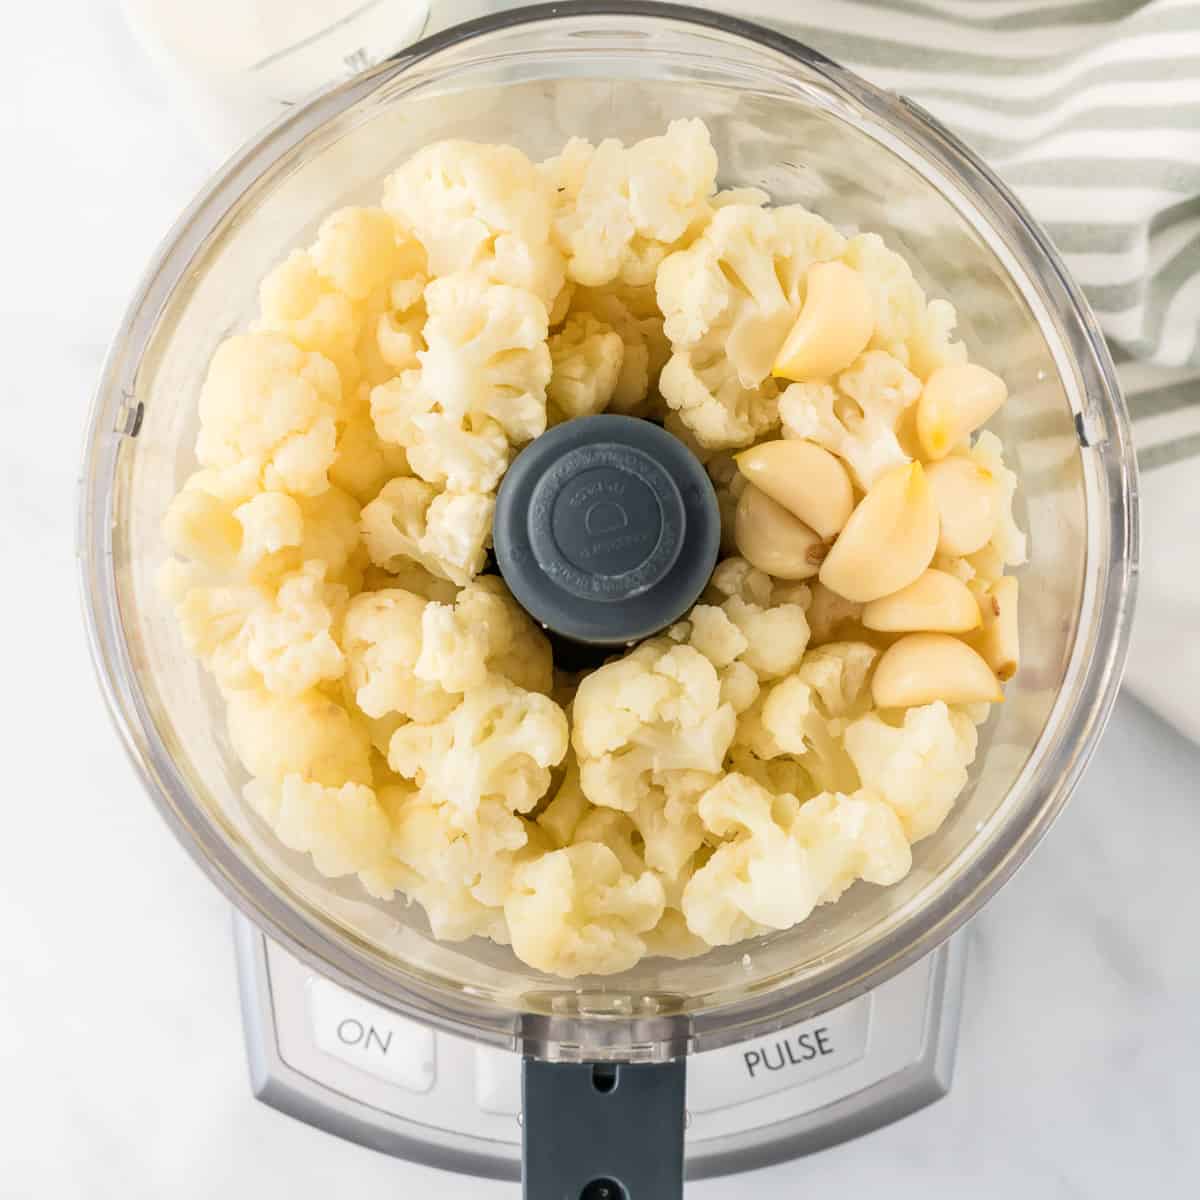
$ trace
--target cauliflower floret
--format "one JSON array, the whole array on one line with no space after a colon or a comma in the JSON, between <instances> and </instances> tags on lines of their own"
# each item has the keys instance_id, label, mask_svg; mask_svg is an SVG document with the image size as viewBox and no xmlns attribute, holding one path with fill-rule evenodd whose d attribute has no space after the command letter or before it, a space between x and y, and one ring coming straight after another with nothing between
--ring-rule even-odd
<instances>
[{"instance_id":1,"label":"cauliflower floret","mask_svg":"<svg viewBox=\"0 0 1200 1200\"><path fill-rule=\"evenodd\" d=\"M437 493L433 486L419 479L401 478L386 485L376 499L362 509L362 537L372 562L386 570L402 568L406 559L418 563L433 574L462 586L483 568L490 539L494 496L471 493Z\"/></svg>"},{"instance_id":2,"label":"cauliflower floret","mask_svg":"<svg viewBox=\"0 0 1200 1200\"><path fill-rule=\"evenodd\" d=\"M277 696L255 687L231 692L227 698L228 731L234 750L252 777L267 782L278 782L293 774L331 788L350 782L371 785L370 740L365 730L353 721L345 709L317 690L298 696Z\"/></svg>"},{"instance_id":3,"label":"cauliflower floret","mask_svg":"<svg viewBox=\"0 0 1200 1200\"><path fill-rule=\"evenodd\" d=\"M345 664L332 632L349 595L343 586L327 582L325 563L314 561L280 579L278 590L249 584L189 587L177 600L176 613L187 647L210 668L222 688L229 689L261 686L270 692L286 695L302 693L324 681L340 678Z\"/></svg>"},{"instance_id":4,"label":"cauliflower floret","mask_svg":"<svg viewBox=\"0 0 1200 1200\"><path fill-rule=\"evenodd\" d=\"M260 318L251 327L255 333L280 335L301 349L319 354L335 366L339 374L343 396L350 395L359 378L359 369L355 353L361 330L361 316L352 301L321 274L308 251L297 248L265 277L259 289Z\"/></svg>"},{"instance_id":5,"label":"cauliflower floret","mask_svg":"<svg viewBox=\"0 0 1200 1200\"><path fill-rule=\"evenodd\" d=\"M902 725L892 725L877 713L869 713L848 724L844 733L844 746L856 769L863 787L879 795L897 813L911 842L919 840L937 831L967 782L967 768L974 759L978 732L969 718L940 702L905 710Z\"/></svg>"},{"instance_id":6,"label":"cauliflower floret","mask_svg":"<svg viewBox=\"0 0 1200 1200\"><path fill-rule=\"evenodd\" d=\"M912 461L901 445L897 431L906 410L919 398L922 383L896 358L880 350L869 350L849 369L838 376L836 388L827 383L796 383L788 387L778 401L785 436L812 440L844 459L859 486L866 491L889 469Z\"/></svg>"},{"instance_id":7,"label":"cauliflower floret","mask_svg":"<svg viewBox=\"0 0 1200 1200\"><path fill-rule=\"evenodd\" d=\"M801 805L793 794L774 795L746 776L730 773L701 798L699 809L706 828L722 840L708 862L697 871L684 889L681 906L690 929L712 945L726 945L772 929L785 929L807 918L815 906L834 900L857 878L886 885L898 881L910 868L911 858L904 832L891 810L872 795L825 793Z\"/></svg>"},{"instance_id":8,"label":"cauliflower floret","mask_svg":"<svg viewBox=\"0 0 1200 1200\"><path fill-rule=\"evenodd\" d=\"M262 333L235 336L223 342L214 355L199 398L200 432L195 450L202 466L231 467L251 462L263 488L313 496L328 487L328 472L336 450L336 418L341 400L341 388L335 366L319 354L305 352L278 335Z\"/></svg>"},{"instance_id":9,"label":"cauliflower floret","mask_svg":"<svg viewBox=\"0 0 1200 1200\"><path fill-rule=\"evenodd\" d=\"M548 324L546 309L532 293L504 285L482 283L471 276L459 274L437 279L426 288L425 297L429 315L423 332L429 349L419 352L420 370L403 372L396 383L375 389L371 394L372 416L381 437L405 447L415 469L419 469L414 446L427 435L421 423L436 415L445 418L428 433L432 441L440 440L472 418L491 418L514 447L540 435L546 428L546 388L551 376L551 355L546 343ZM467 432L478 435L478 430L467 425Z\"/></svg>"},{"instance_id":10,"label":"cauliflower floret","mask_svg":"<svg viewBox=\"0 0 1200 1200\"><path fill-rule=\"evenodd\" d=\"M732 708L720 702L720 683L714 666L697 650L661 637L644 642L627 656L597 669L581 681L574 701L572 742L579 760L583 790L593 803L632 812L664 773L679 770L718 773L734 732L736 718Z\"/></svg>"},{"instance_id":11,"label":"cauliflower floret","mask_svg":"<svg viewBox=\"0 0 1200 1200\"><path fill-rule=\"evenodd\" d=\"M496 800L507 813L528 813L546 792L550 782L550 768L559 764L567 752L568 728L565 712L548 697L519 687L494 674L485 683L471 690L448 716L436 723L411 723L400 727L393 735L388 754L389 766L402 777L415 780L426 797L452 807L461 828L472 830L483 802Z\"/></svg>"},{"instance_id":12,"label":"cauliflower floret","mask_svg":"<svg viewBox=\"0 0 1200 1200\"><path fill-rule=\"evenodd\" d=\"M524 154L512 146L479 144L463 141L443 141L424 148L386 179L383 207L416 236L427 252L430 272L437 277L470 271L478 278L512 285L535 293L545 309L552 304L563 283L563 257L547 240L555 201L553 187Z\"/></svg>"},{"instance_id":13,"label":"cauliflower floret","mask_svg":"<svg viewBox=\"0 0 1200 1200\"><path fill-rule=\"evenodd\" d=\"M738 596L730 596L721 606L724 613L741 632L748 644L739 659L749 666L764 680L788 674L800 661L809 640L809 631L804 608L797 603L787 603L766 607L746 602Z\"/></svg>"},{"instance_id":14,"label":"cauliflower floret","mask_svg":"<svg viewBox=\"0 0 1200 1200\"><path fill-rule=\"evenodd\" d=\"M732 556L721 561L717 566L709 582L706 594L712 603L721 604L733 596L749 604L764 608L771 604L773 585L772 578L739 556Z\"/></svg>"},{"instance_id":15,"label":"cauliflower floret","mask_svg":"<svg viewBox=\"0 0 1200 1200\"><path fill-rule=\"evenodd\" d=\"M361 505L373 499L385 483L396 477L409 476L412 472L403 448L383 441L377 433L368 408L364 406L340 424L337 440L335 459L329 470L329 478L332 485L354 497Z\"/></svg>"},{"instance_id":16,"label":"cauliflower floret","mask_svg":"<svg viewBox=\"0 0 1200 1200\"><path fill-rule=\"evenodd\" d=\"M356 783L328 787L293 773L280 780L253 780L243 789L246 800L287 848L302 853L310 853L318 872L328 877L338 877L382 866L390 856L391 827L386 813L381 807L372 788Z\"/></svg>"},{"instance_id":17,"label":"cauliflower floret","mask_svg":"<svg viewBox=\"0 0 1200 1200\"><path fill-rule=\"evenodd\" d=\"M720 208L701 237L688 249L669 256L658 272L657 296L674 354L659 379L662 394L706 448L746 446L770 431L778 421L778 389L769 371L800 310L807 271L813 263L838 256L845 240L822 219L797 206L769 211L750 205L733 205Z\"/></svg>"},{"instance_id":18,"label":"cauliflower floret","mask_svg":"<svg viewBox=\"0 0 1200 1200\"><path fill-rule=\"evenodd\" d=\"M587 312L569 315L564 327L549 338L552 372L546 396L561 420L602 412L608 407L617 385L624 355L624 342L617 332Z\"/></svg>"},{"instance_id":19,"label":"cauliflower floret","mask_svg":"<svg viewBox=\"0 0 1200 1200\"><path fill-rule=\"evenodd\" d=\"M326 582L326 565L314 560L298 571L284 577L273 600L250 613L239 635L243 643L246 661L260 676L267 690L278 694L295 695L308 691L322 681L340 679L344 669L344 658L331 633L349 597L344 587Z\"/></svg>"},{"instance_id":20,"label":"cauliflower floret","mask_svg":"<svg viewBox=\"0 0 1200 1200\"><path fill-rule=\"evenodd\" d=\"M491 671L530 691L549 693L553 684L553 663L549 642L507 591L499 577L479 577L460 592L453 604L427 604L421 619L421 652L414 669L418 678L438 683L447 691L463 693L483 684Z\"/></svg>"},{"instance_id":21,"label":"cauliflower floret","mask_svg":"<svg viewBox=\"0 0 1200 1200\"><path fill-rule=\"evenodd\" d=\"M738 377L736 368L721 349L703 352L674 353L660 373L659 386L662 397L705 449L743 448L771 432L778 425L778 386L770 378L753 387L744 386Z\"/></svg>"},{"instance_id":22,"label":"cauliflower floret","mask_svg":"<svg viewBox=\"0 0 1200 1200\"><path fill-rule=\"evenodd\" d=\"M494 492L509 462L509 443L504 431L496 421L483 414L451 415L442 410L433 397L423 386L421 372L411 371L371 391L371 411L375 427L386 435L389 442L405 447L406 459L414 472L428 482L459 492Z\"/></svg>"},{"instance_id":23,"label":"cauliflower floret","mask_svg":"<svg viewBox=\"0 0 1200 1200\"><path fill-rule=\"evenodd\" d=\"M513 888L504 905L514 953L523 961L540 970L562 976L615 973L632 967L645 953L645 943L640 935L652 929L662 917L665 901L662 884L651 871L636 877L624 871L616 854L605 845L587 841L556 850L519 867L513 875Z\"/></svg>"},{"instance_id":24,"label":"cauliflower floret","mask_svg":"<svg viewBox=\"0 0 1200 1200\"><path fill-rule=\"evenodd\" d=\"M316 270L351 301L360 302L398 275L421 265L422 256L414 255L412 246L386 211L375 207L347 207L335 211L321 223L316 241L308 253Z\"/></svg>"},{"instance_id":25,"label":"cauliflower floret","mask_svg":"<svg viewBox=\"0 0 1200 1200\"><path fill-rule=\"evenodd\" d=\"M728 616L721 608L709 605L696 605L687 617L691 627L689 639L691 645L701 652L718 669L727 667L751 645L745 634Z\"/></svg>"},{"instance_id":26,"label":"cauliflower floret","mask_svg":"<svg viewBox=\"0 0 1200 1200\"><path fill-rule=\"evenodd\" d=\"M468 834L455 823L453 809L431 802L406 784L380 793L392 817L391 853L406 877L399 882L405 891L425 908L435 938L457 941L480 934L503 944L509 941L501 905L511 888L511 875L517 864L548 848L537 835L537 828L504 811L499 825L488 820L490 809Z\"/></svg>"},{"instance_id":27,"label":"cauliflower floret","mask_svg":"<svg viewBox=\"0 0 1200 1200\"><path fill-rule=\"evenodd\" d=\"M615 331L623 342L623 351L620 367L609 406L611 411L642 416L649 392L658 385L660 371L670 355L670 346L663 332L663 323L652 284L638 286L613 283L599 288L577 288L571 298L570 309L571 313L590 314Z\"/></svg>"},{"instance_id":28,"label":"cauliflower floret","mask_svg":"<svg viewBox=\"0 0 1200 1200\"><path fill-rule=\"evenodd\" d=\"M792 754L821 791L852 790L858 777L840 742L847 721L869 707L870 699L865 684L878 652L865 643L833 643L808 652L798 670L770 688L739 729L738 738L760 758L772 758L780 754Z\"/></svg>"},{"instance_id":29,"label":"cauliflower floret","mask_svg":"<svg viewBox=\"0 0 1200 1200\"><path fill-rule=\"evenodd\" d=\"M726 353L737 379L746 388L755 388L768 378L777 354L799 313L808 268L815 262L836 258L846 242L827 222L797 206L768 210L751 205L731 205L720 209L699 239L690 247L671 256L660 266L656 286L659 306L665 318L663 327L677 355L698 348Z\"/></svg>"},{"instance_id":30,"label":"cauliflower floret","mask_svg":"<svg viewBox=\"0 0 1200 1200\"><path fill-rule=\"evenodd\" d=\"M452 710L458 700L435 679L421 678L415 669L422 652L423 615L429 602L415 594L397 588L356 595L346 610L342 632L342 645L346 660L347 682L358 708L369 717L378 719L393 713L422 723L438 722Z\"/></svg>"},{"instance_id":31,"label":"cauliflower floret","mask_svg":"<svg viewBox=\"0 0 1200 1200\"><path fill-rule=\"evenodd\" d=\"M621 277L626 283L652 282L656 268L675 243L708 218L708 198L715 190L716 158L704 123L695 119L673 121L664 136L646 139L627 149L612 138L593 148L574 138L559 159L543 167L544 176L557 180L560 207L553 226L556 239L566 256L568 277L587 286L601 286Z\"/></svg>"}]
</instances>

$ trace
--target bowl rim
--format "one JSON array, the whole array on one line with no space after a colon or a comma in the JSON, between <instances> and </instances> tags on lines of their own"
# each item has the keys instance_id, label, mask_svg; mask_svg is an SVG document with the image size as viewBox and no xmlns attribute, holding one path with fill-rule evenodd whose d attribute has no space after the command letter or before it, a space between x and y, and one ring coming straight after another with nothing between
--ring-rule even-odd
<instances>
[{"instance_id":1,"label":"bowl rim","mask_svg":"<svg viewBox=\"0 0 1200 1200\"><path fill-rule=\"evenodd\" d=\"M1111 357L1093 314L1047 236L980 158L916 103L876 87L788 35L721 13L676 4L630 0L565 0L481 17L425 38L359 75L320 91L257 135L222 165L165 236L133 296L107 353L88 418L77 518L77 548L89 647L105 702L137 774L172 831L198 865L236 907L296 957L350 990L457 1035L522 1049L535 1055L557 1053L584 1022L605 1032L588 1051L593 1057L626 1057L634 1045L653 1058L728 1044L828 1010L872 989L930 952L967 922L1026 859L1068 800L1112 711L1129 645L1139 540L1137 475L1128 421ZM1045 729L1060 728L1057 774L1039 795L1029 823L1010 840L992 838L953 889L945 889L842 964L832 979L784 983L739 1000L651 1021L611 1016L577 1016L565 1026L428 981L328 922L323 927L264 883L213 824L174 768L140 686L120 619L120 591L110 538L121 448L141 424L134 380L163 312L194 258L251 185L311 132L430 57L494 33L578 18L619 18L624 22L665 21L726 34L774 52L819 75L937 168L969 191L972 204L1002 239L1047 310L1059 316L1058 331L1076 369L1081 407L1074 416L1086 470L1108 501L1110 537L1102 572L1095 571L1089 542L1086 573L1093 576L1095 618L1077 629L1069 661L1080 670L1072 700L1054 722L1064 696L1060 694Z\"/></svg>"}]
</instances>

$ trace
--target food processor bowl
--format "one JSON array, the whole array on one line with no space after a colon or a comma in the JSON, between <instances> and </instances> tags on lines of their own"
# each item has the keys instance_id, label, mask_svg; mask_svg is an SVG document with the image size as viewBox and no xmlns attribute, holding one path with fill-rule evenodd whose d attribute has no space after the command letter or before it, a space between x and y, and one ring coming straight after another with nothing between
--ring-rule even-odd
<instances>
[{"instance_id":1,"label":"food processor bowl","mask_svg":"<svg viewBox=\"0 0 1200 1200\"><path fill-rule=\"evenodd\" d=\"M1108 352L1084 301L1041 231L989 169L923 111L786 38L721 15L660 4L564 4L519 10L450 30L303 104L227 162L167 237L116 335L92 411L81 496L79 546L94 655L113 716L152 799L199 865L254 923L323 975L390 1008L453 1033L546 1059L655 1061L731 1043L825 1011L879 984L949 937L1015 871L1063 806L1096 743L1116 694L1129 631L1137 548L1136 481L1127 422ZM383 175L421 147L442 137L513 143L536 159L556 153L569 137L639 139L681 117L702 117L721 159L721 184L764 187L776 203L803 203L844 230L877 230L909 261L929 294L953 300L971 357L1004 373L1012 399L994 423L1020 479L1017 518L1029 534L1030 562L1021 569L1023 665L985 728L968 786L939 832L914 846L914 868L903 882L885 889L860 884L795 928L683 961L649 959L620 975L564 981L538 973L492 942L437 943L419 906L371 901L355 880L324 879L307 858L285 850L241 801L245 773L230 748L217 689L186 650L154 575L168 553L160 528L168 503L194 466L198 389L217 343L251 321L261 277L337 206L377 200Z\"/></svg>"}]
</instances>

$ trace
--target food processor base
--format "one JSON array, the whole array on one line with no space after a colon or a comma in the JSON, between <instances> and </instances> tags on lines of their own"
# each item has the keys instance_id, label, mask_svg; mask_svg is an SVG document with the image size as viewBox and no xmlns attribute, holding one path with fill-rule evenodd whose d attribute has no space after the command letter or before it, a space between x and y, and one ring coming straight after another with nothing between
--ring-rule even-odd
<instances>
[{"instance_id":1,"label":"food processor base","mask_svg":"<svg viewBox=\"0 0 1200 1200\"><path fill-rule=\"evenodd\" d=\"M258 1099L302 1121L384 1153L467 1174L515 1180L521 1173L521 1061L518 1055L431 1030L356 996L306 967L235 912L235 939L252 1090ZM850 1140L926 1106L948 1093L953 1073L965 957L965 933L961 933L927 957L877 989L823 1015L751 1041L694 1055L687 1061L686 1175L692 1179L754 1169Z\"/></svg>"}]
</instances>

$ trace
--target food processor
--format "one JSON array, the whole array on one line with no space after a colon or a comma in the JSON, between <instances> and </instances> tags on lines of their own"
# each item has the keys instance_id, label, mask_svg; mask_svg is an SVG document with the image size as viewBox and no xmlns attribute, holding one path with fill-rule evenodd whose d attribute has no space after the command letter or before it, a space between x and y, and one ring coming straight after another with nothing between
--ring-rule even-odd
<instances>
[{"instance_id":1,"label":"food processor","mask_svg":"<svg viewBox=\"0 0 1200 1200\"><path fill-rule=\"evenodd\" d=\"M260 1098L308 1122L389 1153L483 1176L524 1177L527 1197L660 1200L679 1194L681 1179L744 1170L851 1138L934 1100L950 1086L965 951L957 932L1029 854L1068 798L1100 735L1117 690L1127 644L1137 560L1137 489L1127 421L1109 355L1089 310L1044 235L975 155L909 100L877 89L789 38L715 13L652 3L562 3L498 14L441 33L297 107L227 162L167 237L116 335L93 405L81 489L79 545L92 647L108 705L142 780L176 836L236 907L236 941L253 1086ZM569 137L640 139L679 117L702 117L723 165L720 186L761 186L776 203L802 203L846 231L877 230L908 260L928 293L952 299L971 355L1003 372L1012 398L995 423L1020 479L1017 518L1030 537L1030 562L1022 569L1021 668L985 727L968 786L939 832L915 845L912 873L889 889L858 885L797 927L681 961L648 959L620 975L564 980L539 974L491 942L437 943L419 907L370 901L354 880L330 880L276 841L240 798L245 776L228 743L217 689L186 651L154 576L168 552L159 527L168 503L194 465L198 389L217 343L250 322L259 279L334 208L375 198L383 175L423 145L448 136L515 144L536 159L555 153Z\"/></svg>"}]
</instances>

